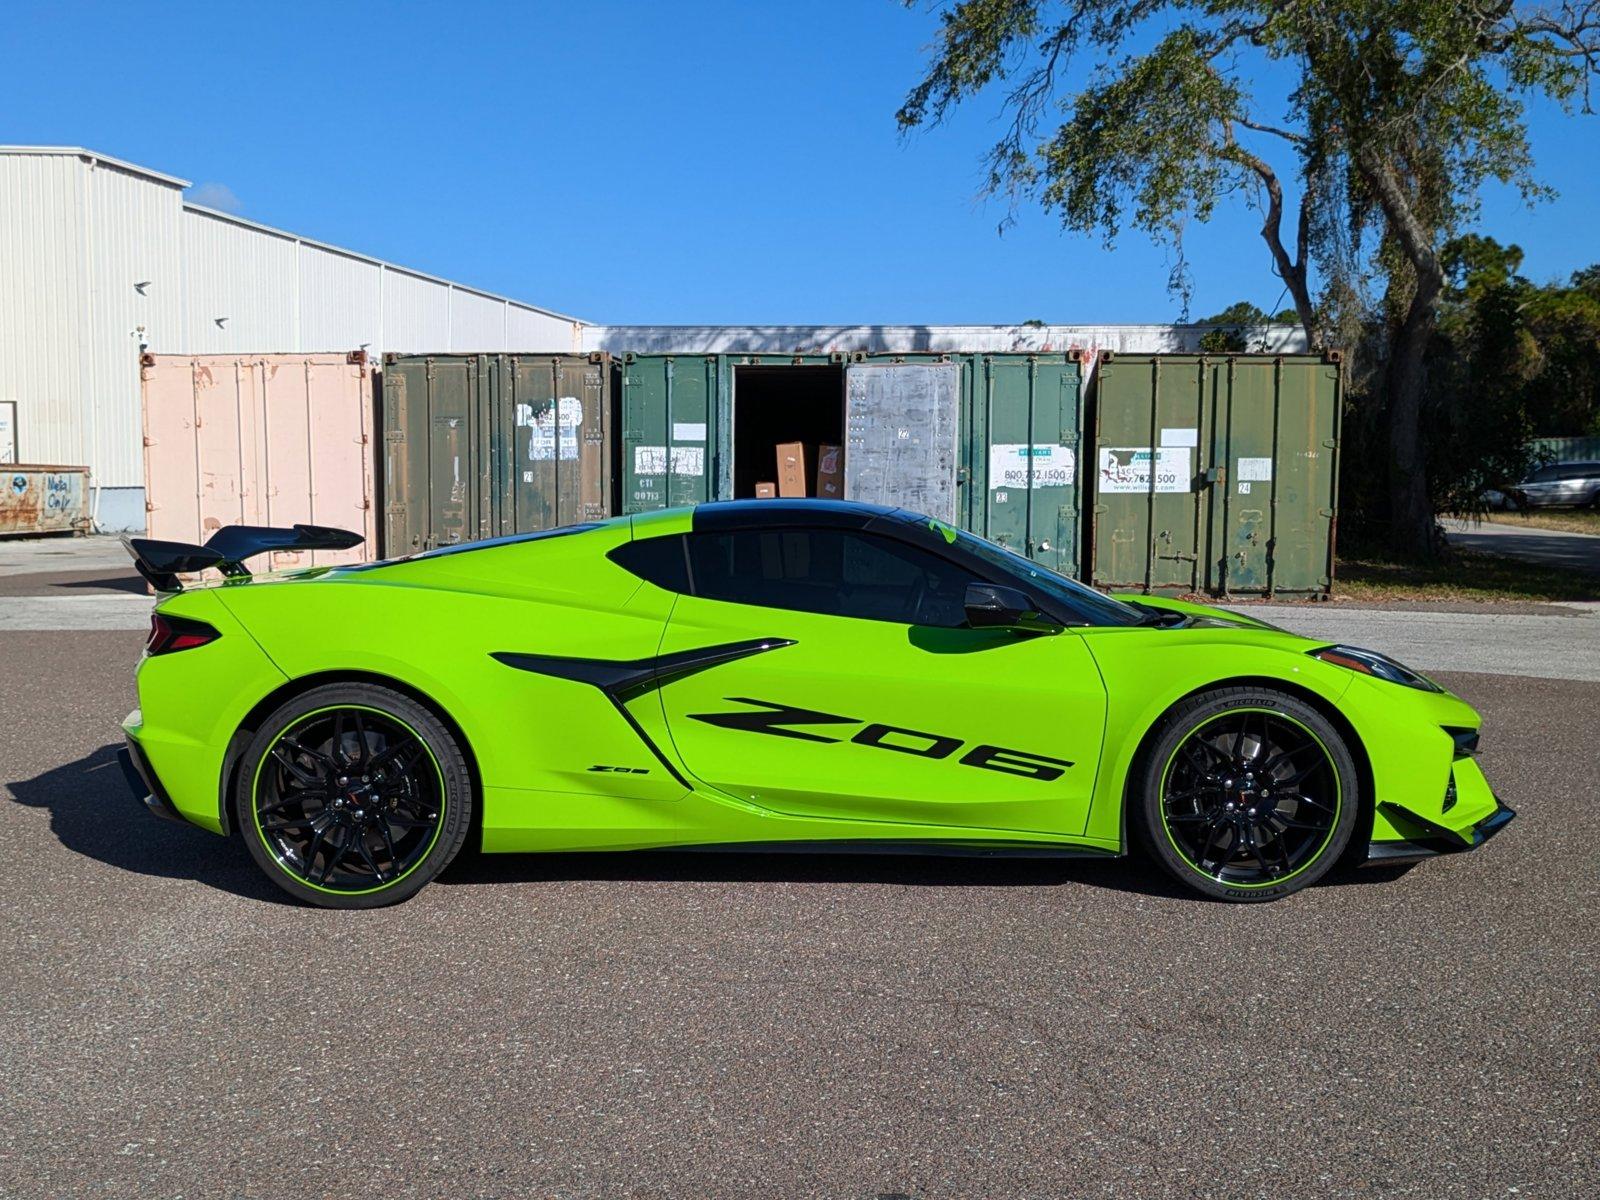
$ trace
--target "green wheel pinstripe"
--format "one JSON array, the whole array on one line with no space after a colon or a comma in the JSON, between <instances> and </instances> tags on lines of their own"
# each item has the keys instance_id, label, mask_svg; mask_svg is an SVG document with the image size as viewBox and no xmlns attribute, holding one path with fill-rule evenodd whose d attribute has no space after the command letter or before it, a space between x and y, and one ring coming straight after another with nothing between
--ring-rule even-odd
<instances>
[{"instance_id":1,"label":"green wheel pinstripe","mask_svg":"<svg viewBox=\"0 0 1600 1200\"><path fill-rule=\"evenodd\" d=\"M1165 812L1165 799L1173 765L1178 755L1189 741L1207 727L1242 713L1260 713L1296 726L1322 751L1334 783L1334 812L1318 845L1301 864L1285 874L1257 882L1218 880L1230 887L1257 889L1281 885L1304 873L1320 860L1333 836L1343 809L1344 800L1343 791L1331 753L1316 732L1297 719L1279 710L1259 707L1240 707L1209 716L1188 730L1168 757L1161 774L1160 789L1163 817L1163 830L1175 853L1200 874L1211 874L1187 855L1177 841Z\"/></svg>"}]
</instances>

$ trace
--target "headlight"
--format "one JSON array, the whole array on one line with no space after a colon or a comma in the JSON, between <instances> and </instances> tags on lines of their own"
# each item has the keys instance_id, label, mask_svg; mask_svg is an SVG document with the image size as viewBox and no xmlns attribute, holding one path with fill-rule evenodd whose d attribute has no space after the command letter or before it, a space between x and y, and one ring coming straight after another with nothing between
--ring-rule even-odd
<instances>
[{"instance_id":1,"label":"headlight","mask_svg":"<svg viewBox=\"0 0 1600 1200\"><path fill-rule=\"evenodd\" d=\"M1372 651L1344 645L1334 645L1311 651L1311 655L1327 662L1394 683L1430 692L1440 692L1444 690L1425 677L1386 655Z\"/></svg>"}]
</instances>

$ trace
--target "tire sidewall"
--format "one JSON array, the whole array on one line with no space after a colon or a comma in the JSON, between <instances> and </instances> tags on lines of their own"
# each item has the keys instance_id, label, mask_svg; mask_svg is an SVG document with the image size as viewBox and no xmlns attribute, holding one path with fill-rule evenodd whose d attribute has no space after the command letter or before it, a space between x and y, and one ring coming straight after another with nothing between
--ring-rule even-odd
<instances>
[{"instance_id":1,"label":"tire sidewall","mask_svg":"<svg viewBox=\"0 0 1600 1200\"><path fill-rule=\"evenodd\" d=\"M1144 848L1169 874L1190 889L1215 899L1252 903L1275 900L1313 885L1337 864L1346 849L1358 821L1360 805L1359 772L1343 735L1319 710L1297 698L1269 688L1238 687L1213 690L1183 701L1162 717L1140 757L1133 781L1134 823ZM1315 859L1284 882L1267 886L1244 887L1216 881L1188 863L1170 842L1162 812L1162 783L1167 764L1182 742L1204 723L1235 710L1263 710L1275 711L1307 728L1326 748L1340 784L1340 808L1333 830Z\"/></svg>"},{"instance_id":2,"label":"tire sidewall","mask_svg":"<svg viewBox=\"0 0 1600 1200\"><path fill-rule=\"evenodd\" d=\"M458 741L430 709L401 693L374 684L344 683L319 686L284 702L261 723L241 756L234 793L235 825L253 860L276 885L298 900L321 907L343 909L370 909L406 901L438 875L462 848L472 822L473 792L470 773ZM283 866L258 830L255 818L255 788L259 767L281 735L298 720L317 711L341 706L377 711L406 725L422 740L437 766L444 788L444 812L440 830L426 856L397 881L367 892L339 892L308 885Z\"/></svg>"}]
</instances>

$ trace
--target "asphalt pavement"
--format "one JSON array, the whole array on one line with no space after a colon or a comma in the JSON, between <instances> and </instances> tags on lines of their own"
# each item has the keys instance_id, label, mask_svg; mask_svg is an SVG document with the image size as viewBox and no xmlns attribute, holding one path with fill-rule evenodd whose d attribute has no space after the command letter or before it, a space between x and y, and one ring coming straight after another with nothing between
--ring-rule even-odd
<instances>
[{"instance_id":1,"label":"asphalt pavement","mask_svg":"<svg viewBox=\"0 0 1600 1200\"><path fill-rule=\"evenodd\" d=\"M334 914L293 905L264 881L237 844L148 816L127 791L111 758L141 639L132 631L0 634L0 1194L9 1197L928 1197L1574 1197L1600 1194L1596 1112L1600 847L1592 833L1600 776L1600 683L1474 673L1443 677L1486 714L1482 765L1521 817L1482 850L1398 872L1355 871L1276 905L1236 907L1184 898L1145 864L647 854L464 859L408 905L366 914Z\"/></svg>"},{"instance_id":2,"label":"asphalt pavement","mask_svg":"<svg viewBox=\"0 0 1600 1200\"><path fill-rule=\"evenodd\" d=\"M1580 533L1518 526L1510 524L1445 519L1443 523L1449 544L1465 549L1503 556L1600 577L1600 536Z\"/></svg>"}]
</instances>

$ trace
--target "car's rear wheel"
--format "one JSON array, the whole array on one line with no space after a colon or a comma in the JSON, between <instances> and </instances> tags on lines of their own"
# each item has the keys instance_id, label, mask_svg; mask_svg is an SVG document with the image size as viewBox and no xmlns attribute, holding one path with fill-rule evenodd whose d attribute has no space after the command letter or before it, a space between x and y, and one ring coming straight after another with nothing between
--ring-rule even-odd
<instances>
[{"instance_id":1,"label":"car's rear wheel","mask_svg":"<svg viewBox=\"0 0 1600 1200\"><path fill-rule=\"evenodd\" d=\"M1277 899L1314 883L1338 861L1355 827L1359 805L1359 775L1342 735L1324 715L1297 698L1271 689L1225 688L1191 697L1164 716L1145 752L1135 782L1138 826L1153 857L1180 882L1207 896L1250 903Z\"/></svg>"},{"instance_id":2,"label":"car's rear wheel","mask_svg":"<svg viewBox=\"0 0 1600 1200\"><path fill-rule=\"evenodd\" d=\"M328 908L371 908L406 900L440 872L460 850L470 825L473 799L469 771L457 741L433 713L407 696L370 684L334 684L314 689L285 703L263 722L244 753L236 798L239 826L252 856L272 880L296 898Z\"/></svg>"}]
</instances>

